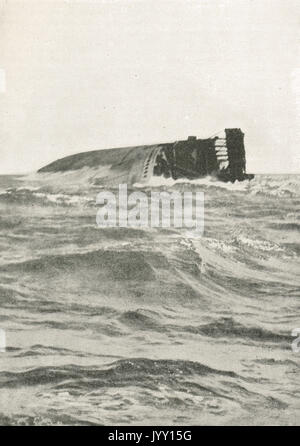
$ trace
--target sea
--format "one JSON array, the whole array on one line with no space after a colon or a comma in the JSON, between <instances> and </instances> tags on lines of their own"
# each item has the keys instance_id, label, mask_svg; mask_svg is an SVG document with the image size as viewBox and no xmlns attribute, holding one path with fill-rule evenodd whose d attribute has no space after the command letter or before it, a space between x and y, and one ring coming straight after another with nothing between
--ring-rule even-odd
<instances>
[{"instance_id":1,"label":"sea","mask_svg":"<svg viewBox=\"0 0 300 446\"><path fill-rule=\"evenodd\" d=\"M96 223L96 196L103 187L87 182L85 174L76 181L67 174L0 176L0 413L0 425L300 425L300 338L300 307L300 175L257 175L254 180L231 184L222 183L210 178L194 181L162 182L151 185L133 185L131 189L166 191L203 191L205 199L205 227L203 236L187 228L99 228Z\"/></svg>"}]
</instances>

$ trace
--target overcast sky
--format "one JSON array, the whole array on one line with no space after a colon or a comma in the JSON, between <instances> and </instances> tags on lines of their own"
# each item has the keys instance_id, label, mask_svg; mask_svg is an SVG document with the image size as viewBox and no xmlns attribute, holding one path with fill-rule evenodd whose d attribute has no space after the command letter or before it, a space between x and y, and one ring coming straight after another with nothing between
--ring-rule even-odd
<instances>
[{"instance_id":1,"label":"overcast sky","mask_svg":"<svg viewBox=\"0 0 300 446\"><path fill-rule=\"evenodd\" d=\"M246 149L249 172L300 172L300 117L299 52L300 1L296 0L90 0L31 1L0 0L0 173L30 172L56 159L81 151L171 141L194 135L205 138L226 127L241 127L246 134Z\"/></svg>"}]
</instances>

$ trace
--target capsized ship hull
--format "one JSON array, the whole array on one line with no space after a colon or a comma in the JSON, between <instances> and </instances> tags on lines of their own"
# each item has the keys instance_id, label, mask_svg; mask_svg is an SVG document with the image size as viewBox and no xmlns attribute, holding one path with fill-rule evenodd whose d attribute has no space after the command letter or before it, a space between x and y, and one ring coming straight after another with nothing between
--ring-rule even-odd
<instances>
[{"instance_id":1,"label":"capsized ship hull","mask_svg":"<svg viewBox=\"0 0 300 446\"><path fill-rule=\"evenodd\" d=\"M239 129L225 129L225 137L216 137L205 139L199 139L193 136L185 140L162 144L93 151L73 155L56 161L40 169L39 173L61 172L72 171L88 167L98 169L99 175L95 177L99 184L124 183L130 184L139 183L148 183L153 176L161 176L166 178L181 179L196 179L211 175L222 181L228 182L241 181L248 179L252 179L254 175L246 173L246 161L244 143L244 133Z\"/></svg>"}]
</instances>

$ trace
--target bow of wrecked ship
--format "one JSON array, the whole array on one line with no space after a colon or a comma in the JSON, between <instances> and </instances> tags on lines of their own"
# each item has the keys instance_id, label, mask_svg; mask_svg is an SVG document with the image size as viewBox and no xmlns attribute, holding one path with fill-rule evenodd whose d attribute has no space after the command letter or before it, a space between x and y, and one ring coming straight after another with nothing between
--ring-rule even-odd
<instances>
[{"instance_id":1,"label":"bow of wrecked ship","mask_svg":"<svg viewBox=\"0 0 300 446\"><path fill-rule=\"evenodd\" d=\"M47 173L73 171L85 168L89 168L97 170L94 177L96 184L119 184L123 183L132 184L147 184L153 176L157 176L175 179L187 179L192 180L208 176L212 176L221 181L227 182L242 181L248 179L252 179L254 175L246 173L246 160L244 144L244 133L239 129L225 129L224 137L217 136L205 139L200 139L191 135L187 140L151 145L91 151L72 155L56 161L40 169L38 173Z\"/></svg>"}]
</instances>

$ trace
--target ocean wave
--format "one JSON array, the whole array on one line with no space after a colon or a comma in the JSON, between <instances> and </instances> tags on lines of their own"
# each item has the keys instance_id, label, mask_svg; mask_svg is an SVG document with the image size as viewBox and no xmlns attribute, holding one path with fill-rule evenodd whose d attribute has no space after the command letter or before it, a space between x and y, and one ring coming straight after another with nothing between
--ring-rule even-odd
<instances>
[{"instance_id":1,"label":"ocean wave","mask_svg":"<svg viewBox=\"0 0 300 446\"><path fill-rule=\"evenodd\" d=\"M255 181L251 182L251 186L250 190L251 194L258 195L260 194L269 196L280 197L300 197L300 175L257 175Z\"/></svg>"},{"instance_id":2,"label":"ocean wave","mask_svg":"<svg viewBox=\"0 0 300 446\"><path fill-rule=\"evenodd\" d=\"M292 222L282 222L278 223L270 223L268 226L271 228L280 230L285 231L291 231L300 232L300 223Z\"/></svg>"},{"instance_id":3,"label":"ocean wave","mask_svg":"<svg viewBox=\"0 0 300 446\"><path fill-rule=\"evenodd\" d=\"M21 188L11 188L4 191L0 194L0 202L11 204L17 204L24 205L33 204L43 206L51 206L55 205L60 206L95 205L95 198L87 195L80 195L64 193L44 192L42 188L19 187Z\"/></svg>"},{"instance_id":4,"label":"ocean wave","mask_svg":"<svg viewBox=\"0 0 300 446\"><path fill-rule=\"evenodd\" d=\"M120 322L131 328L144 330L149 331L147 330L152 330L160 332L166 332L167 328L166 326L162 324L157 320L160 316L156 313L149 314L149 312L145 312L145 310L136 310L132 311L123 312L119 319Z\"/></svg>"},{"instance_id":5,"label":"ocean wave","mask_svg":"<svg viewBox=\"0 0 300 446\"><path fill-rule=\"evenodd\" d=\"M253 249L256 251L271 252L269 251L276 252L283 252L285 251L282 247L275 243L270 241L266 240L253 239L244 235L240 234L235 237L235 241L238 245L249 248Z\"/></svg>"},{"instance_id":6,"label":"ocean wave","mask_svg":"<svg viewBox=\"0 0 300 446\"><path fill-rule=\"evenodd\" d=\"M220 338L229 342L242 342L247 343L251 342L266 343L279 343L289 345L291 340L290 333L283 333L269 330L260 326L248 326L236 321L233 317L227 317L215 318L213 322L201 325L178 325L162 320L161 316L157 313L149 315L142 310L123 312L118 319L121 323L134 330L162 332L166 334L171 333L194 334L216 339Z\"/></svg>"},{"instance_id":7,"label":"ocean wave","mask_svg":"<svg viewBox=\"0 0 300 446\"><path fill-rule=\"evenodd\" d=\"M51 181L42 175L38 182L4 183L11 186L0 194L0 282L1 328L7 331L6 367L0 373L1 398L0 419L5 424L144 424L146 419L154 424L206 423L210 424L242 422L254 414L267 422L282 420L282 414L293 415L292 424L297 422L297 359L291 348L293 328L298 326L297 315L299 288L298 276L300 247L297 236L299 230L297 178L258 176L249 183L220 184L212 180L157 186L158 190L205 191L205 232L202 238L188 229L97 228L95 220L97 208L90 208L98 190L83 178L76 185L75 175L54 174ZM153 187L143 186L148 193Z\"/></svg>"},{"instance_id":8,"label":"ocean wave","mask_svg":"<svg viewBox=\"0 0 300 446\"><path fill-rule=\"evenodd\" d=\"M291 338L290 333L286 334L273 332L258 326L246 326L236 321L230 317L223 317L211 323L197 327L185 327L185 331L193 333L200 334L214 338L219 338L223 337L232 339L232 338L255 341L258 342L273 342L290 343Z\"/></svg>"},{"instance_id":9,"label":"ocean wave","mask_svg":"<svg viewBox=\"0 0 300 446\"><path fill-rule=\"evenodd\" d=\"M237 378L239 376L235 372L223 370L215 369L197 362L180 360L153 360L144 358L121 359L104 368L79 366L72 364L59 367L40 367L20 372L0 372L0 387L32 386L49 384L57 388L58 383L66 388L75 388L81 384L86 390L100 387L129 385L133 383L137 385L148 379L160 376L168 378L167 380L185 377L193 375L203 376L208 375L219 375L225 377Z\"/></svg>"},{"instance_id":10,"label":"ocean wave","mask_svg":"<svg viewBox=\"0 0 300 446\"><path fill-rule=\"evenodd\" d=\"M173 188L182 185L189 185L194 188L199 188L203 190L208 190L212 189L234 193L246 193L250 195L262 195L278 197L300 197L300 175L256 175L255 179L241 182L236 181L233 183L221 181L212 176L209 176L195 180L181 179L175 180L170 178L158 177L152 176L146 184L135 183L133 186L139 188L145 188L149 187L154 188Z\"/></svg>"},{"instance_id":11,"label":"ocean wave","mask_svg":"<svg viewBox=\"0 0 300 446\"><path fill-rule=\"evenodd\" d=\"M17 187L11 187L0 192L0 203L19 204L23 205L30 204L45 206L95 206L97 190L105 187L105 183L98 186L94 190L94 183L87 179L91 177L94 178L95 174L95 170L84 169L84 172L78 173L62 173L40 174L34 177L28 177L23 179L24 185ZM229 198L228 193L233 194L248 194L249 196L258 195L282 198L286 197L295 198L300 196L300 177L295 175L292 179L288 176L282 177L258 175L254 180L241 182L229 183L225 183L218 180L213 177L207 177L195 180L180 179L176 180L153 176L147 184L142 184L136 183L129 187L147 190L152 189L171 190L179 188L185 190L189 188L210 193L214 191L219 193L222 204L222 196ZM210 205L208 195L206 198L206 206ZM107 188L113 187L108 180ZM113 186L117 187L118 183Z\"/></svg>"},{"instance_id":12,"label":"ocean wave","mask_svg":"<svg viewBox=\"0 0 300 446\"><path fill-rule=\"evenodd\" d=\"M142 251L137 251L101 250L91 251L84 253L67 254L44 256L40 258L4 265L0 268L3 272L20 270L24 273L33 273L37 274L44 273L50 275L56 271L73 273L77 270L81 270L85 274L91 272L102 277L118 280L150 281L155 279L155 273L153 269L147 261L145 255Z\"/></svg>"},{"instance_id":13,"label":"ocean wave","mask_svg":"<svg viewBox=\"0 0 300 446\"><path fill-rule=\"evenodd\" d=\"M16 228L20 226L22 222L21 218L6 217L0 216L0 230L4 229L5 230L9 229L10 230Z\"/></svg>"},{"instance_id":14,"label":"ocean wave","mask_svg":"<svg viewBox=\"0 0 300 446\"><path fill-rule=\"evenodd\" d=\"M234 191L247 191L249 187L249 181L231 183L227 183L223 182L212 176L207 176L199 179L191 180L184 178L182 178L175 180L171 178L167 178L158 176L152 176L147 183L134 183L132 187L141 188L172 188L179 185L189 185L193 187L199 186L202 188L217 188Z\"/></svg>"}]
</instances>

